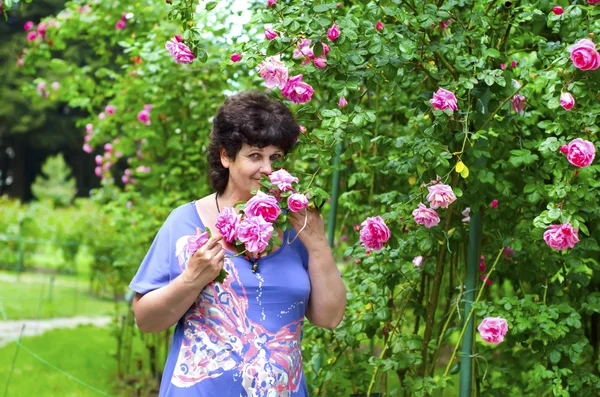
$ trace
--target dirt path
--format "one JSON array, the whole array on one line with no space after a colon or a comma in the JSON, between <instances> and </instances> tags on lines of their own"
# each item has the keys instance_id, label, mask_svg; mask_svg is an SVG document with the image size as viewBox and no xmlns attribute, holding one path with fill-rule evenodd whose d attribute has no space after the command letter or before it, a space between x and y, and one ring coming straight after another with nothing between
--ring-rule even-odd
<instances>
[{"instance_id":1,"label":"dirt path","mask_svg":"<svg viewBox=\"0 0 600 397\"><path fill-rule=\"evenodd\" d=\"M73 328L79 325L88 324L101 327L110 324L112 317L108 316L96 317L91 317L79 316L81 317L63 318L57 318L38 320L12 320L0 321L0 348L13 340L17 340L21 334L21 331L24 325L23 336L32 336L39 335L49 330L60 328Z\"/></svg>"}]
</instances>

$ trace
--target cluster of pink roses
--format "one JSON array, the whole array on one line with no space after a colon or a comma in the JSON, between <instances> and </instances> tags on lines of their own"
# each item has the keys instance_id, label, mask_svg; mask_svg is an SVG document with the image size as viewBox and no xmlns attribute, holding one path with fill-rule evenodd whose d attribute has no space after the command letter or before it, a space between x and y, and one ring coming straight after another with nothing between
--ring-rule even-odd
<instances>
[{"instance_id":1,"label":"cluster of pink roses","mask_svg":"<svg viewBox=\"0 0 600 397\"><path fill-rule=\"evenodd\" d=\"M293 183L298 183L298 179L283 169L270 173L269 178L273 187L268 194L259 190L256 195L246 202L245 207L240 214L236 214L235 209L226 206L218 216L215 226L226 242L231 243L239 242L244 245L246 251L259 254L266 250L275 229L274 224L284 211L298 212L306 208L308 204L308 198L294 189Z\"/></svg>"},{"instance_id":2,"label":"cluster of pink roses","mask_svg":"<svg viewBox=\"0 0 600 397\"><path fill-rule=\"evenodd\" d=\"M115 138L113 143L106 143L103 147L105 151L104 155L96 155L95 158L96 167L95 168L95 172L96 176L102 179L109 177L109 173L112 166L117 160L123 156L120 151L114 150L114 146L119 143L119 138Z\"/></svg>"},{"instance_id":3,"label":"cluster of pink roses","mask_svg":"<svg viewBox=\"0 0 600 397\"><path fill-rule=\"evenodd\" d=\"M559 250L564 250L568 248L573 248L576 243L579 242L578 233L578 229L572 227L571 223L567 222L560 225L550 225L549 229L545 231L543 236L546 244L552 248ZM560 151L566 155L569 162L577 167L581 168L591 165L595 157L595 147L593 143L580 138L576 138L567 145L560 146Z\"/></svg>"},{"instance_id":4,"label":"cluster of pink roses","mask_svg":"<svg viewBox=\"0 0 600 397\"><path fill-rule=\"evenodd\" d=\"M428 228L435 226L441 221L435 209L440 208L446 208L457 199L451 187L442 183L434 183L428 187L428 194L426 198L429 203L431 208L427 208L423 203L419 203L418 208L413 211L412 214L417 224L421 224Z\"/></svg>"},{"instance_id":5,"label":"cluster of pink roses","mask_svg":"<svg viewBox=\"0 0 600 397\"><path fill-rule=\"evenodd\" d=\"M50 92L47 87L47 83L45 81L41 81L36 85L36 90L38 95L43 98L47 98L50 94ZM57 92L60 87L60 83L56 81L51 84L51 85L53 92Z\"/></svg>"},{"instance_id":6,"label":"cluster of pink roses","mask_svg":"<svg viewBox=\"0 0 600 397\"><path fill-rule=\"evenodd\" d=\"M488 317L483 320L478 327L478 330L481 336L486 342L496 344L503 342L505 336L508 330L508 326L507 322L504 318L498 317Z\"/></svg>"},{"instance_id":7,"label":"cluster of pink roses","mask_svg":"<svg viewBox=\"0 0 600 397\"><path fill-rule=\"evenodd\" d=\"M288 70L284 63L272 57L270 60L263 61L258 67L258 72L265 81L265 85L270 89L276 87L280 88L284 97L295 103L304 103L310 101L315 90L308 84L302 81L303 76L302 74L291 77L288 78Z\"/></svg>"},{"instance_id":8,"label":"cluster of pink roses","mask_svg":"<svg viewBox=\"0 0 600 397\"><path fill-rule=\"evenodd\" d=\"M178 64L191 64L195 58L195 55L187 45L183 43L183 38L179 35L175 35L171 40L166 42L165 47L175 59Z\"/></svg>"},{"instance_id":9,"label":"cluster of pink roses","mask_svg":"<svg viewBox=\"0 0 600 397\"><path fill-rule=\"evenodd\" d=\"M302 39L297 45L297 47L294 51L292 57L296 59L303 58L301 65L305 65L314 62L315 67L323 69L327 66L327 61L326 57L330 50L330 48L326 43L321 43L323 51L320 57L316 57L314 53L314 46L311 47L312 39Z\"/></svg>"},{"instance_id":10,"label":"cluster of pink roses","mask_svg":"<svg viewBox=\"0 0 600 397\"><path fill-rule=\"evenodd\" d=\"M40 22L37 27L37 31L36 32L35 25L32 21L27 21L24 25L24 30L28 32L27 35L27 41L35 41L38 36L42 39L46 39L46 33L48 26L48 24L44 22Z\"/></svg>"}]
</instances>

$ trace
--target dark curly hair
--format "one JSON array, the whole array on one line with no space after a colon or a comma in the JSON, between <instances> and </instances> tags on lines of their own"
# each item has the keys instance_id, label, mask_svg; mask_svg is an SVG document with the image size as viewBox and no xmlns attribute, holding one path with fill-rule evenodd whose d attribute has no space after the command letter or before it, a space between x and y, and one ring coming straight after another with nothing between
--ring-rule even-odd
<instances>
[{"instance_id":1,"label":"dark curly hair","mask_svg":"<svg viewBox=\"0 0 600 397\"><path fill-rule=\"evenodd\" d=\"M267 94L257 91L246 91L230 97L220 106L214 119L208 149L209 179L211 185L219 194L223 193L227 185L229 177L229 170L223 167L220 157L220 149L224 148L229 158L234 160L244 143L261 148L271 145L279 147L286 155L296 142L299 132L299 126L293 115L286 105L279 100L270 98Z\"/></svg>"}]
</instances>

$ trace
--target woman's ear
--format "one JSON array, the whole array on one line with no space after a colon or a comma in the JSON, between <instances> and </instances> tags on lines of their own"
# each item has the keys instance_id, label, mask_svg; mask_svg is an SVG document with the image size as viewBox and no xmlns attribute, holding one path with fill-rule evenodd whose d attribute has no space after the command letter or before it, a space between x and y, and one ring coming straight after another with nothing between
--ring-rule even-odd
<instances>
[{"instance_id":1,"label":"woman's ear","mask_svg":"<svg viewBox=\"0 0 600 397\"><path fill-rule=\"evenodd\" d=\"M219 152L220 154L220 159L223 167L227 169L229 168L230 164L230 160L228 156L227 157L226 149L224 148L220 148Z\"/></svg>"}]
</instances>

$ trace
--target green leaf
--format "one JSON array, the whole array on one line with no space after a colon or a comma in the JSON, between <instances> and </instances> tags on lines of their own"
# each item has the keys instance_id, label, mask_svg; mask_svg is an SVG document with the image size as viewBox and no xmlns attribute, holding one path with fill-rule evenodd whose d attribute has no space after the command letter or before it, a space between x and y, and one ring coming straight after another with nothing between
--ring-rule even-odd
<instances>
[{"instance_id":1,"label":"green leaf","mask_svg":"<svg viewBox=\"0 0 600 397\"><path fill-rule=\"evenodd\" d=\"M313 9L313 11L318 13L325 12L331 9L335 9L337 7L337 3L326 3L328 4L323 4L315 6Z\"/></svg>"},{"instance_id":2,"label":"green leaf","mask_svg":"<svg viewBox=\"0 0 600 397\"><path fill-rule=\"evenodd\" d=\"M199 49L197 51L197 58L199 62L204 63L206 62L208 58L208 55L205 50Z\"/></svg>"}]
</instances>

